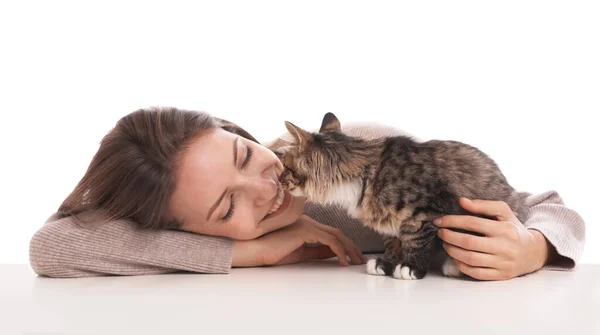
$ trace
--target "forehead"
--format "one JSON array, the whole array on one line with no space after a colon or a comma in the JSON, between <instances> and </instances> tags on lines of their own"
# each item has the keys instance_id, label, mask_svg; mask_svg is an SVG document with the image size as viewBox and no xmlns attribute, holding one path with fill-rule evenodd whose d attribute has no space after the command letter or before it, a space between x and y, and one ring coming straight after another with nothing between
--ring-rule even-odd
<instances>
[{"instance_id":1,"label":"forehead","mask_svg":"<svg viewBox=\"0 0 600 335\"><path fill-rule=\"evenodd\" d=\"M213 129L194 139L189 143L180 158L179 165L179 177L196 177L198 171L218 171L219 163L226 162L232 163L233 159L233 145L237 135L233 134L222 129Z\"/></svg>"},{"instance_id":2,"label":"forehead","mask_svg":"<svg viewBox=\"0 0 600 335\"><path fill-rule=\"evenodd\" d=\"M180 157L176 179L176 186L171 198L170 205L171 211L175 218L182 221L197 221L205 220L209 208L226 188L229 176L234 172L233 159L233 144L238 135L219 129L211 130L191 141Z\"/></svg>"}]
</instances>

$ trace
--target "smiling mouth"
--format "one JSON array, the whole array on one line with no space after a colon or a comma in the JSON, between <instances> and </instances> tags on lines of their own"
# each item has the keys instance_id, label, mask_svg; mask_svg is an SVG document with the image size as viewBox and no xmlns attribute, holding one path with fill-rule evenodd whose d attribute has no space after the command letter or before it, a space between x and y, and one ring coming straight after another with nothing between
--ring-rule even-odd
<instances>
[{"instance_id":1,"label":"smiling mouth","mask_svg":"<svg viewBox=\"0 0 600 335\"><path fill-rule=\"evenodd\" d=\"M285 210L289 205L291 198L290 192L285 191L280 184L278 187L278 194L266 216L262 219L264 220L276 216Z\"/></svg>"}]
</instances>

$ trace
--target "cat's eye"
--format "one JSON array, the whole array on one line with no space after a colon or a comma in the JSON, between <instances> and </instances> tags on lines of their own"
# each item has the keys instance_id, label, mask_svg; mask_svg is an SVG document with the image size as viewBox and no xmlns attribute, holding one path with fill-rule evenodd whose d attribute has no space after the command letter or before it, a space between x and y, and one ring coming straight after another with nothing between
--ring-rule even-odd
<instances>
[{"instance_id":1,"label":"cat's eye","mask_svg":"<svg viewBox=\"0 0 600 335\"><path fill-rule=\"evenodd\" d=\"M294 170L290 169L287 169L291 172L292 175L295 179L299 179L300 177Z\"/></svg>"}]
</instances>

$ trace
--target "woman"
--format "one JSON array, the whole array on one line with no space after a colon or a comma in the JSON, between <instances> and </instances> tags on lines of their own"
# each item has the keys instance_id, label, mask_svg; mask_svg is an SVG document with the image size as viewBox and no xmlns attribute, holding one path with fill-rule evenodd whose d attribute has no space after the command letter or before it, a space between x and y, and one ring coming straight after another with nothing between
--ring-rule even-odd
<instances>
[{"instance_id":1,"label":"woman","mask_svg":"<svg viewBox=\"0 0 600 335\"><path fill-rule=\"evenodd\" d=\"M238 126L203 113L172 108L151 108L136 111L122 118L104 138L86 173L58 210L33 237L30 244L30 262L36 274L56 277L76 277L114 274L119 275L157 274L184 271L204 273L227 273L230 268L286 264L337 256L341 265L364 264L366 260L362 253L382 252L383 245L380 237L337 208L305 204L302 198L292 197L280 189L276 178L282 167L275 155ZM493 223L471 216L445 216L438 222L444 246L465 274L481 280L507 279L533 272L541 268L572 269L582 253L585 234L584 222L576 212L565 207L555 191L537 195L522 193L526 208L526 222L520 223L503 203L477 200L461 203L470 212L496 217L498 221ZM343 130L350 135L369 138L400 134L396 129L377 126L350 126ZM485 237L456 233L446 228L461 228L485 233Z\"/></svg>"}]
</instances>

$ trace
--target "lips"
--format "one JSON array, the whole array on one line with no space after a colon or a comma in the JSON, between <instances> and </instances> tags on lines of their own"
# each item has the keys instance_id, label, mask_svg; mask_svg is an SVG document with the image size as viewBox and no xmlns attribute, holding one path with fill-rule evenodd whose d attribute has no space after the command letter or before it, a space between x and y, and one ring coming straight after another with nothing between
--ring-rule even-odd
<instances>
[{"instance_id":1,"label":"lips","mask_svg":"<svg viewBox=\"0 0 600 335\"><path fill-rule=\"evenodd\" d=\"M263 219L263 220L271 218L278 215L282 212L289 206L291 199L291 195L286 191L279 185L278 189L278 193L270 209L267 214Z\"/></svg>"},{"instance_id":2,"label":"lips","mask_svg":"<svg viewBox=\"0 0 600 335\"><path fill-rule=\"evenodd\" d=\"M285 192L281 186L279 186L278 189L278 194L270 209L267 214L268 215L273 213L278 210L281 205L283 202L285 196Z\"/></svg>"}]
</instances>

